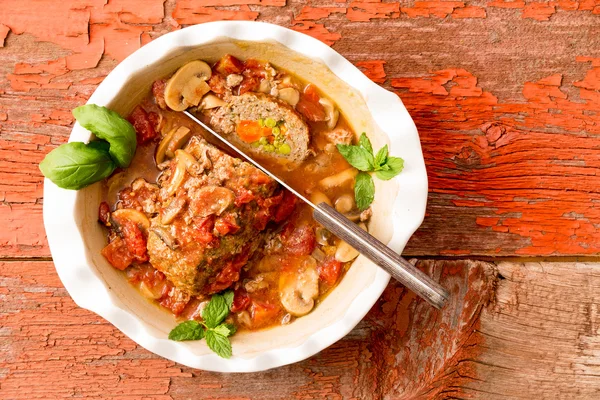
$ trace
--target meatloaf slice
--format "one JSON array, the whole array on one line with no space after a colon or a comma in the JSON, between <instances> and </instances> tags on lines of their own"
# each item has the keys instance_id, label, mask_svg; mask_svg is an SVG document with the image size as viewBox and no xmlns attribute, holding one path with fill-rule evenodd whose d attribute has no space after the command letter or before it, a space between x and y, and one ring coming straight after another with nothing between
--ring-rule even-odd
<instances>
[{"instance_id":1,"label":"meatloaf slice","mask_svg":"<svg viewBox=\"0 0 600 400\"><path fill-rule=\"evenodd\" d=\"M246 93L239 96L232 96L229 102L224 106L210 112L210 122L214 129L225 136L237 146L247 152L257 154L268 155L287 162L298 163L304 160L309 154L310 135L308 126L294 109L287 104L270 95L259 93ZM241 127L248 126L254 124L264 138L251 141L245 140L240 131Z\"/></svg>"},{"instance_id":2,"label":"meatloaf slice","mask_svg":"<svg viewBox=\"0 0 600 400\"><path fill-rule=\"evenodd\" d=\"M151 264L166 275L176 287L192 295L209 294L223 290L239 279L239 271L263 242L264 230L269 221L275 219L284 198L283 193L276 182L248 163L229 156L200 138L194 136L184 150L178 150L175 157L159 179L159 198L160 204L158 216L151 220L148 239L148 252Z\"/></svg>"}]
</instances>

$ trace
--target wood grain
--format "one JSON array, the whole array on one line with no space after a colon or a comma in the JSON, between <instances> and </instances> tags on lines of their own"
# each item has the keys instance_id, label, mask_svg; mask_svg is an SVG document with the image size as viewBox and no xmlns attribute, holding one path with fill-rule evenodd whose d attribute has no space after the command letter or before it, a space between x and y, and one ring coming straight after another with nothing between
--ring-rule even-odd
<instances>
[{"instance_id":1,"label":"wood grain","mask_svg":"<svg viewBox=\"0 0 600 400\"><path fill-rule=\"evenodd\" d=\"M418 265L452 291L452 302L442 311L435 310L398 284L391 284L363 322L341 341L308 360L289 366L262 373L225 375L192 370L165 360L142 349L101 318L76 306L62 287L51 262L0 262L0 344L0 399L35 399L85 397L111 399L186 399L200 395L215 399L248 398L274 399L347 398L374 399L394 397L411 398L422 396L433 398L438 391L437 386L456 357L467 357L474 343L471 338L478 325L477 318L492 299L496 282L496 268L490 264L478 262L422 262Z\"/></svg>"}]
</instances>

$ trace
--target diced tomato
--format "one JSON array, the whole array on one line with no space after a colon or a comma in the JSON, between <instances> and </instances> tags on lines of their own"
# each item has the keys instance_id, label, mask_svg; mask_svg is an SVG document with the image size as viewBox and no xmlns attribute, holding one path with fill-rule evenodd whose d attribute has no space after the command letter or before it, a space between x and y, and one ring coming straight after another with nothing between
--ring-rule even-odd
<instances>
[{"instance_id":1,"label":"diced tomato","mask_svg":"<svg viewBox=\"0 0 600 400\"><path fill-rule=\"evenodd\" d=\"M152 92L156 103L161 109L166 110L167 108L164 96L165 92L166 82L166 80L159 79L159 80L154 81L153 85L152 86Z\"/></svg>"},{"instance_id":2,"label":"diced tomato","mask_svg":"<svg viewBox=\"0 0 600 400\"><path fill-rule=\"evenodd\" d=\"M247 59L244 63L244 75L257 77L265 75L265 67L266 65L262 62L255 59Z\"/></svg>"},{"instance_id":3,"label":"diced tomato","mask_svg":"<svg viewBox=\"0 0 600 400\"><path fill-rule=\"evenodd\" d=\"M207 286L207 292L210 294L219 292L231 286L233 283L238 281L240 277L240 272L243 266L247 263L249 256L248 250L244 249L241 253L235 256L219 273L213 282Z\"/></svg>"},{"instance_id":4,"label":"diced tomato","mask_svg":"<svg viewBox=\"0 0 600 400\"><path fill-rule=\"evenodd\" d=\"M148 261L147 246L147 242L143 233L136 223L127 220L120 224L119 231L126 245L128 250L137 262L143 262Z\"/></svg>"},{"instance_id":5,"label":"diced tomato","mask_svg":"<svg viewBox=\"0 0 600 400\"><path fill-rule=\"evenodd\" d=\"M323 261L323 263L318 266L318 270L320 279L326 283L327 285L332 286L337 282L340 276L341 272L342 263L333 258L334 257L329 257Z\"/></svg>"},{"instance_id":6,"label":"diced tomato","mask_svg":"<svg viewBox=\"0 0 600 400\"><path fill-rule=\"evenodd\" d=\"M245 142L250 143L257 141L264 136L268 136L272 135L272 129L267 127L261 127L258 121L243 120L239 122L236 128L237 135Z\"/></svg>"},{"instance_id":7,"label":"diced tomato","mask_svg":"<svg viewBox=\"0 0 600 400\"><path fill-rule=\"evenodd\" d=\"M267 184L272 182L272 179L264 173L258 170L256 170L256 172L251 175L250 178L251 182L256 185L262 185Z\"/></svg>"},{"instance_id":8,"label":"diced tomato","mask_svg":"<svg viewBox=\"0 0 600 400\"><path fill-rule=\"evenodd\" d=\"M210 216L194 220L192 224L193 224L193 235L194 239L202 243L209 243L213 241L214 237L212 233L215 223L215 219L214 215L210 215Z\"/></svg>"},{"instance_id":9,"label":"diced tomato","mask_svg":"<svg viewBox=\"0 0 600 400\"><path fill-rule=\"evenodd\" d=\"M245 310L251 304L251 300L246 291L246 290L241 287L234 291L234 297L231 309L232 312L239 312Z\"/></svg>"},{"instance_id":10,"label":"diced tomato","mask_svg":"<svg viewBox=\"0 0 600 400\"><path fill-rule=\"evenodd\" d=\"M152 140L156 137L156 132L153 125L150 120L148 114L142 107L138 105L133 111L128 118L128 120L133 126L136 132L138 144L143 144Z\"/></svg>"},{"instance_id":11,"label":"diced tomato","mask_svg":"<svg viewBox=\"0 0 600 400\"><path fill-rule=\"evenodd\" d=\"M310 84L305 87L304 91L300 95L300 99L296 106L296 110L309 120L315 122L322 121L326 121L326 115L324 107L319 103L320 97L314 85Z\"/></svg>"},{"instance_id":12,"label":"diced tomato","mask_svg":"<svg viewBox=\"0 0 600 400\"><path fill-rule=\"evenodd\" d=\"M110 208L107 202L102 202L99 207L99 214L98 218L99 222L106 226L110 226Z\"/></svg>"},{"instance_id":13,"label":"diced tomato","mask_svg":"<svg viewBox=\"0 0 600 400\"><path fill-rule=\"evenodd\" d=\"M260 84L260 80L258 78L251 76L244 76L244 77L241 83L238 88L238 95L241 95L247 92L253 91L257 90Z\"/></svg>"},{"instance_id":14,"label":"diced tomato","mask_svg":"<svg viewBox=\"0 0 600 400\"><path fill-rule=\"evenodd\" d=\"M148 118L151 124L155 131L156 132L160 131L159 126L161 121L160 117L157 113L153 112L149 112L148 114Z\"/></svg>"},{"instance_id":15,"label":"diced tomato","mask_svg":"<svg viewBox=\"0 0 600 400\"><path fill-rule=\"evenodd\" d=\"M229 234L229 233L234 234L238 232L240 228L235 219L232 215L226 215L228 216L218 218L215 223L215 228L219 233L222 236Z\"/></svg>"},{"instance_id":16,"label":"diced tomato","mask_svg":"<svg viewBox=\"0 0 600 400\"><path fill-rule=\"evenodd\" d=\"M231 74L240 74L244 69L244 63L238 59L231 55L226 54L214 65L213 70L220 74L225 76Z\"/></svg>"},{"instance_id":17,"label":"diced tomato","mask_svg":"<svg viewBox=\"0 0 600 400\"><path fill-rule=\"evenodd\" d=\"M308 225L303 225L298 227L294 227L293 224L288 224L282 233L282 239L285 250L292 255L310 255L313 251L316 245L316 238L312 227Z\"/></svg>"},{"instance_id":18,"label":"diced tomato","mask_svg":"<svg viewBox=\"0 0 600 400\"><path fill-rule=\"evenodd\" d=\"M254 329L262 327L268 325L272 323L274 318L276 318L281 309L277 306L269 303L252 300L250 307L250 314L252 321L252 328Z\"/></svg>"},{"instance_id":19,"label":"diced tomato","mask_svg":"<svg viewBox=\"0 0 600 400\"><path fill-rule=\"evenodd\" d=\"M256 214L254 219L253 226L256 230L260 231L264 230L271 219L271 215L268 209L260 209Z\"/></svg>"},{"instance_id":20,"label":"diced tomato","mask_svg":"<svg viewBox=\"0 0 600 400\"><path fill-rule=\"evenodd\" d=\"M221 95L225 94L227 90L226 85L226 78L221 75L217 74L213 74L211 78L208 80L208 84L211 90L217 95Z\"/></svg>"},{"instance_id":21,"label":"diced tomato","mask_svg":"<svg viewBox=\"0 0 600 400\"><path fill-rule=\"evenodd\" d=\"M283 193L283 198L281 202L278 206L275 212L273 220L278 223L283 221L291 215L294 210L296 205L297 199L290 191L284 190Z\"/></svg>"},{"instance_id":22,"label":"diced tomato","mask_svg":"<svg viewBox=\"0 0 600 400\"><path fill-rule=\"evenodd\" d=\"M252 191L249 190L244 188L240 188L235 191L236 197L235 201L234 202L237 208L238 207L239 207L250 202L256 198Z\"/></svg>"},{"instance_id":23,"label":"diced tomato","mask_svg":"<svg viewBox=\"0 0 600 400\"><path fill-rule=\"evenodd\" d=\"M191 296L185 292L182 291L173 286L169 282L167 292L160 300L160 304L164 307L169 309L177 316L182 313L186 306L190 302Z\"/></svg>"},{"instance_id":24,"label":"diced tomato","mask_svg":"<svg viewBox=\"0 0 600 400\"><path fill-rule=\"evenodd\" d=\"M125 270L133 261L134 257L130 253L126 244L120 237L118 237L111 242L105 247L101 251L101 253L107 260L112 266L120 270Z\"/></svg>"}]
</instances>

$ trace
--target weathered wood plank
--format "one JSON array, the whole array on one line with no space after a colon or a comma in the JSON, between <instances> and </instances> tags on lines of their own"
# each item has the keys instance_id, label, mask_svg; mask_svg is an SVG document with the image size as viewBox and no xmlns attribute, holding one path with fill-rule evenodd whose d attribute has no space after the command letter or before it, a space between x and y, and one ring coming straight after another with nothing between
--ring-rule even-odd
<instances>
[{"instance_id":1,"label":"weathered wood plank","mask_svg":"<svg viewBox=\"0 0 600 400\"><path fill-rule=\"evenodd\" d=\"M477 327L479 315L492 298L496 281L495 268L490 264L475 262L423 262L419 264L454 293L449 306L441 312L432 309L398 284L391 284L363 322L341 341L304 362L262 373L225 375L192 370L162 359L142 349L101 318L76 306L62 287L51 262L14 261L0 263L0 397L13 399L72 398L80 396L109 399L185 399L198 397L219 399L248 398L272 399L347 398L364 399L434 397L441 371L445 371L459 355L473 352L472 333Z\"/></svg>"},{"instance_id":2,"label":"weathered wood plank","mask_svg":"<svg viewBox=\"0 0 600 400\"><path fill-rule=\"evenodd\" d=\"M0 35L4 43L0 55L0 109L0 223L6 227L0 234L0 257L49 256L41 221L41 177L35 165L50 149L66 140L72 120L69 110L85 101L103 77L124 57L149 40L187 24L219 19L256 19L288 26L323 40L366 71L371 78L400 94L419 127L430 178L430 197L426 221L405 250L408 255L553 255L598 254L600 239L594 227L600 222L600 215L594 204L599 200L597 168L600 126L600 7L594 1L526 2L461 2L435 1L407 3L361 2L336 2L323 6L303 1L256 0L251 2L216 0L199 4L185 0L130 0L106 4L90 0L57 2L45 0L32 7L26 1L6 0L0 10Z\"/></svg>"}]
</instances>

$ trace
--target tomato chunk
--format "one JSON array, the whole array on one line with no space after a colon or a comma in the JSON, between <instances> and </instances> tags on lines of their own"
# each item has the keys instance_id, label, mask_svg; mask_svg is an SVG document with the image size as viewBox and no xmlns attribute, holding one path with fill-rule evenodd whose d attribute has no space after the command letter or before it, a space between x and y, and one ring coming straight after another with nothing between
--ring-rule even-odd
<instances>
[{"instance_id":1,"label":"tomato chunk","mask_svg":"<svg viewBox=\"0 0 600 400\"><path fill-rule=\"evenodd\" d=\"M214 237L212 233L215 223L215 219L214 215L212 215L199 219L195 219L192 224L194 228L193 233L194 239L202 243L210 243Z\"/></svg>"},{"instance_id":2,"label":"tomato chunk","mask_svg":"<svg viewBox=\"0 0 600 400\"><path fill-rule=\"evenodd\" d=\"M134 257L130 253L125 242L119 237L111 242L105 247L101 251L101 253L107 260L112 266L120 270L125 270L133 261Z\"/></svg>"},{"instance_id":3,"label":"tomato chunk","mask_svg":"<svg viewBox=\"0 0 600 400\"><path fill-rule=\"evenodd\" d=\"M233 234L237 233L240 229L240 227L237 223L234 217L230 215L218 218L215 223L215 228L219 234L223 236L229 234Z\"/></svg>"},{"instance_id":4,"label":"tomato chunk","mask_svg":"<svg viewBox=\"0 0 600 400\"><path fill-rule=\"evenodd\" d=\"M283 193L283 198L281 202L277 208L274 217L274 221L278 223L283 221L291 215L295 208L297 201L297 197L287 190L286 189Z\"/></svg>"},{"instance_id":5,"label":"tomato chunk","mask_svg":"<svg viewBox=\"0 0 600 400\"><path fill-rule=\"evenodd\" d=\"M153 125L148 114L142 107L138 105L133 111L128 118L128 120L133 126L136 132L138 144L143 144L148 142L154 139L157 135Z\"/></svg>"},{"instance_id":6,"label":"tomato chunk","mask_svg":"<svg viewBox=\"0 0 600 400\"><path fill-rule=\"evenodd\" d=\"M254 329L262 327L271 324L274 318L276 318L280 311L279 307L273 304L268 303L255 300L252 300L250 307L250 314L252 321L252 328Z\"/></svg>"},{"instance_id":7,"label":"tomato chunk","mask_svg":"<svg viewBox=\"0 0 600 400\"><path fill-rule=\"evenodd\" d=\"M251 300L247 293L245 289L241 288L235 290L233 302L231 307L231 311L235 313L235 312L239 312L244 310L248 308L251 302Z\"/></svg>"},{"instance_id":8,"label":"tomato chunk","mask_svg":"<svg viewBox=\"0 0 600 400\"><path fill-rule=\"evenodd\" d=\"M342 268L342 263L336 260L332 257L328 257L330 258L325 259L323 263L318 266L319 278L327 284L327 285L332 286L337 282L340 276Z\"/></svg>"},{"instance_id":9,"label":"tomato chunk","mask_svg":"<svg viewBox=\"0 0 600 400\"><path fill-rule=\"evenodd\" d=\"M120 232L129 252L137 262L143 262L148 261L147 246L147 242L143 233L136 223L128 220L120 225Z\"/></svg>"},{"instance_id":10,"label":"tomato chunk","mask_svg":"<svg viewBox=\"0 0 600 400\"><path fill-rule=\"evenodd\" d=\"M324 107L319 103L320 97L315 86L310 84L305 87L304 91L300 95L300 99L296 106L296 110L300 113L310 121L317 122L326 120L326 115Z\"/></svg>"},{"instance_id":11,"label":"tomato chunk","mask_svg":"<svg viewBox=\"0 0 600 400\"><path fill-rule=\"evenodd\" d=\"M308 225L303 225L298 227L294 227L293 224L288 224L282 234L282 239L285 250L290 254L299 256L311 254L316 246L316 238L312 227Z\"/></svg>"},{"instance_id":12,"label":"tomato chunk","mask_svg":"<svg viewBox=\"0 0 600 400\"><path fill-rule=\"evenodd\" d=\"M237 74L241 74L244 69L244 63L232 55L226 54L217 62L213 68L213 70L222 75Z\"/></svg>"},{"instance_id":13,"label":"tomato chunk","mask_svg":"<svg viewBox=\"0 0 600 400\"><path fill-rule=\"evenodd\" d=\"M98 218L99 222L106 226L110 226L110 208L107 202L102 202L99 207L99 214Z\"/></svg>"},{"instance_id":14,"label":"tomato chunk","mask_svg":"<svg viewBox=\"0 0 600 400\"><path fill-rule=\"evenodd\" d=\"M152 91L156 103L161 109L166 110L167 108L166 104L165 97L166 80L160 79L153 82Z\"/></svg>"}]
</instances>

